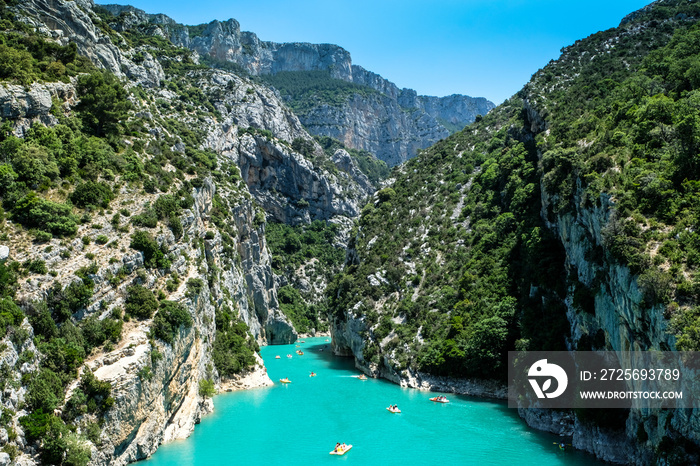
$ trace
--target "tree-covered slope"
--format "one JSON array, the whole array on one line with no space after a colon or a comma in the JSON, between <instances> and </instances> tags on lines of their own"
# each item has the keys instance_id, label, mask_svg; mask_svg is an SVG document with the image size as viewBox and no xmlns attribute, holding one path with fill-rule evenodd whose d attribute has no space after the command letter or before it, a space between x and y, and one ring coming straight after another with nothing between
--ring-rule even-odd
<instances>
[{"instance_id":1,"label":"tree-covered slope","mask_svg":"<svg viewBox=\"0 0 700 466\"><path fill-rule=\"evenodd\" d=\"M696 2L660 1L626 18L617 28L595 34L564 49L561 57L536 73L523 90L480 120L425 151L392 172L393 182L363 208L347 265L328 291L336 352L354 355L360 367L393 380L415 381L436 375L504 379L507 350L605 349L698 349L699 241L698 226L698 140L697 69L700 7ZM603 418L580 413L577 421L624 429L627 418L627 444L602 454L616 462L633 453L641 464L653 458L691 458L697 441L693 422L677 420L673 412L661 413L657 425L641 412ZM686 447L666 448L675 438ZM639 431L651 442L638 442Z\"/></svg>"}]
</instances>

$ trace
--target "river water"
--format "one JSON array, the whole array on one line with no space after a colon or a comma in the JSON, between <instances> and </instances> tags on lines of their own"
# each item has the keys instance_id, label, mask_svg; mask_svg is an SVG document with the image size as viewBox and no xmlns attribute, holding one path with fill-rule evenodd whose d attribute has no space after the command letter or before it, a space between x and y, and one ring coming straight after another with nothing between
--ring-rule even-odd
<instances>
[{"instance_id":1,"label":"river water","mask_svg":"<svg viewBox=\"0 0 700 466\"><path fill-rule=\"evenodd\" d=\"M311 338L298 345L266 346L260 351L275 386L218 395L214 398L215 412L203 418L190 438L163 445L144 465L148 466L175 465L315 465L320 464L393 465L537 465L600 465L592 456L573 450L561 451L556 444L558 437L528 429L515 410L507 408L506 403L448 394L449 403L443 404L428 401L435 393L405 389L384 380L359 380L351 358L333 357L325 338ZM338 441L352 444L353 448L343 456L328 455ZM393 414L385 409L391 404L397 404L403 413ZM292 383L282 385L278 379L288 377ZM303 350L304 356L296 355L295 350ZM318 375L310 378L311 370Z\"/></svg>"}]
</instances>

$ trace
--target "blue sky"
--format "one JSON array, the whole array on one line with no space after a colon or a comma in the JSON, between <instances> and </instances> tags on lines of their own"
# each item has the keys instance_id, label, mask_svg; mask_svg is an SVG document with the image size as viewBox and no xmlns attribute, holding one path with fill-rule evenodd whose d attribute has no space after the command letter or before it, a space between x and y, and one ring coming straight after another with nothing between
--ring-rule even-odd
<instances>
[{"instance_id":1,"label":"blue sky","mask_svg":"<svg viewBox=\"0 0 700 466\"><path fill-rule=\"evenodd\" d=\"M280 42L336 43L350 52L354 63L379 74L402 87L414 88L419 94L443 96L455 93L485 97L498 104L518 91L530 78L534 72L559 56L561 48L598 31L617 26L625 15L648 4L650 0L437 0L431 2L410 0L249 0L245 1L229 0L96 0L100 3L130 4L149 13L164 13L183 24L197 24L234 18L240 22L242 30L255 32L261 40Z\"/></svg>"}]
</instances>

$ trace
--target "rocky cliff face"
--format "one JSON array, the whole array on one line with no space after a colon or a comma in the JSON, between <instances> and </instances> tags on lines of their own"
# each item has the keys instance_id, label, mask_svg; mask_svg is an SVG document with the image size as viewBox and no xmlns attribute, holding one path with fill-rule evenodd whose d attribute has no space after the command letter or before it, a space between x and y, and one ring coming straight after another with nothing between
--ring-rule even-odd
<instances>
[{"instance_id":1,"label":"rocky cliff face","mask_svg":"<svg viewBox=\"0 0 700 466\"><path fill-rule=\"evenodd\" d=\"M91 11L95 4L90 0L83 0L75 2L66 2L58 0L33 0L25 2L19 2L19 7L22 14L20 19L41 32L51 37L61 44L76 43L79 53L89 58L95 63L119 76L126 76L139 84L151 87L158 87L164 76L162 68L158 62L150 54L146 54L145 59L140 65L130 59L131 54L126 54L111 41L92 20L96 15Z\"/></svg>"},{"instance_id":2,"label":"rocky cliff face","mask_svg":"<svg viewBox=\"0 0 700 466\"><path fill-rule=\"evenodd\" d=\"M195 51L199 56L215 62L233 62L252 75L273 74L284 71L329 71L330 77L366 86L379 92L381 96L366 98L356 93L340 107L321 104L302 117L302 122L312 134L331 137L343 141L348 147L369 151L390 165L396 165L414 156L418 150L429 146L473 121L477 115L488 113L495 105L484 98L474 98L462 95L439 97L420 96L412 89L402 89L380 76L352 63L349 52L338 46L329 44L289 43L278 43L262 41L253 33L241 31L239 23L232 19L225 22L214 21L206 25L197 26L198 31L178 24L163 15L151 15L130 6L104 5L107 10L119 19L112 24L116 30L156 27L175 44Z\"/></svg>"},{"instance_id":3,"label":"rocky cliff face","mask_svg":"<svg viewBox=\"0 0 700 466\"><path fill-rule=\"evenodd\" d=\"M578 180L574 196L575 211L557 215L548 225L557 235L566 252L566 265L568 272L589 289L596 289L592 314L580 310L574 303L575 286L570 287L564 300L571 329L571 349L575 349L578 342L585 338L591 341L598 335L603 335L601 348L617 352L624 361L622 352L668 350L675 347L675 338L664 315L665 306L661 305L650 306L645 304L639 281L640 275L632 272L628 266L613 262L591 260L596 257L595 250L605 247L604 230L616 221L617 209L611 196L604 193L593 204L586 202L581 180ZM595 426L583 422L575 416L569 416L566 423L556 412L521 409L520 414L528 424L536 428L571 437L574 447L593 453L597 457L616 464L650 464L658 461L658 446L663 437L678 436L690 439L697 439L698 420L694 409L665 410L653 413L632 409L623 431ZM534 127L546 132L548 124L532 103L526 102L526 107ZM542 189L542 218L550 218L547 213L558 197ZM639 442L640 431L644 431L650 440ZM596 281L605 276L604 286L596 287Z\"/></svg>"},{"instance_id":4,"label":"rocky cliff face","mask_svg":"<svg viewBox=\"0 0 700 466\"><path fill-rule=\"evenodd\" d=\"M311 110L303 117L303 122L311 133L331 137L340 141L348 147L356 148L368 151L391 166L404 162L419 150L449 135L449 131L437 123L433 117L416 109L408 110L402 109L395 100L381 94L366 96L354 94L341 106L322 105Z\"/></svg>"},{"instance_id":5,"label":"rocky cliff face","mask_svg":"<svg viewBox=\"0 0 700 466\"><path fill-rule=\"evenodd\" d=\"M216 313L225 308L246 324L251 338L261 344L291 343L297 338L296 330L279 309L276 283L265 238L266 217L291 224L319 219L347 224L374 189L346 152L329 159L292 113L269 88L228 72L198 68L180 76L166 75L157 59L159 49L148 44L131 48L116 30L106 34L90 2L31 0L20 4L17 11L21 20L62 44L72 42L96 64L124 78L128 88L140 89L129 96L135 109L129 117L142 123L146 140L158 148L148 154L136 148L143 162L165 150L179 158L197 151L215 156L213 176L197 180L190 194L194 203L178 217L184 231L177 237L162 222L153 235L172 265L167 269L146 268L143 253L131 250L128 232L134 231L125 216L115 223L112 211L91 213L91 225L80 226L77 239L52 239L40 249L26 246L33 240L20 226L9 224L9 261L43 261L51 271L22 282L16 298L25 303L45 298L47 289L54 281L64 287L76 279L72 272L90 266L89 278L95 284L89 304L72 316L76 323L93 316L103 319L124 306L128 286L138 283L155 292L167 290L167 299L182 304L194 322L191 328L179 327L171 344L152 338L152 319L126 322L119 344L102 346L88 356L81 370L94 372L98 380L110 382L115 405L105 413L99 440L91 443L93 465L124 464L149 457L161 443L188 436L201 417L213 408L212 402L200 395L200 381L211 380L220 388L243 387L270 383L261 360L247 374L229 379L219 375L211 357L216 338ZM33 84L26 88L9 84L0 89L0 110L20 138L33 125L57 125L56 112L70 115L79 99L73 83ZM32 345L32 327L25 321L29 336L19 347L8 341L0 356L13 368L21 353L26 360L11 382L15 388L2 395L2 405L15 412L11 424L18 435L12 442L26 451L18 460L32 465L35 448L26 444L18 419L27 413L19 409L26 391L19 377L38 371L42 354ZM114 207L130 215L145 213L161 194L143 192L141 185L122 181L116 173ZM104 235L113 249L79 239L97 234ZM290 147L296 139L310 147L303 156ZM176 185L198 178L195 173L182 173ZM153 23L174 27L167 17L156 16ZM68 386L67 401L78 385L75 380ZM289 48L289 60L298 60L294 46ZM176 172L176 167L165 161L165 172ZM191 292L187 282L204 285ZM165 77L176 85L160 87ZM135 144L128 136L124 136L127 148ZM127 17L123 27L139 19ZM157 36L163 31L156 27L149 32ZM183 61L182 55L165 58Z\"/></svg>"},{"instance_id":6,"label":"rocky cliff face","mask_svg":"<svg viewBox=\"0 0 700 466\"><path fill-rule=\"evenodd\" d=\"M204 249L178 242L168 233L161 238L175 258L173 268L183 277L212 280L212 272L208 267L220 267L221 272L217 281L196 295L187 295L184 285L168 298L183 303L195 322L190 329L181 328L171 345L155 344L148 337L148 323L136 325L114 351L100 355L86 364L99 379L109 381L113 387L114 407L106 415L99 448L93 455L92 464L124 464L148 457L164 442L188 437L202 416L213 409L212 401L199 395L199 381L212 378L219 380L211 360L212 346L215 340L215 311L223 305L239 310L239 315L248 325L254 336L262 343L288 343L296 338L293 328L277 308L275 290L270 286L272 276L262 228L253 226L254 208L250 202L244 202L234 209L233 216L238 234L235 247L241 256L240 267L224 264L221 236L217 234L213 239L206 240ZM211 209L215 186L209 182L195 193L195 206L187 217L186 233L191 237L201 237L209 228L208 213ZM163 356L157 360L151 355L155 350ZM146 280L156 282L158 276L149 276ZM104 283L99 275L94 278L97 283ZM189 263L190 258L200 264ZM114 303L119 303L117 294Z\"/></svg>"},{"instance_id":7,"label":"rocky cliff face","mask_svg":"<svg viewBox=\"0 0 700 466\"><path fill-rule=\"evenodd\" d=\"M222 305L237 310L239 318L246 322L253 336L261 343L288 343L297 339L294 329L278 308L273 277L264 237L264 225L254 226L255 209L250 201L239 201L232 212L236 233L233 246L240 258L238 265L228 262L224 253L221 233L204 240L202 248L198 242L186 243L175 239L169 230L157 238L173 260L170 272L180 276L183 284L167 298L184 305L194 322L192 328L180 328L172 343L155 342L149 334L150 320L126 325L121 342L114 349L98 352L88 359L82 370L92 370L98 379L110 382L115 405L106 413L99 442L93 449L91 464L124 464L148 457L164 442L187 437L202 416L213 409L213 403L199 395L199 382L208 378L225 385L229 382L220 378L212 363L212 346L215 340L215 313ZM93 298L81 317L103 316L122 306L126 288L133 283L142 283L151 289L160 285L163 279L161 271L144 268L142 253L126 254L119 263L107 263L106 256L95 258L100 270L89 278L95 283ZM195 205L183 215L185 234L191 238L202 238L211 228L209 214L216 189L212 181L208 181L194 193ZM70 274L85 261L82 255L71 261L62 260L58 248L55 253L43 256L48 266L58 274L57 280L70 280ZM40 278L27 283L20 292L19 299L30 300L41 296L43 285L49 281ZM209 284L196 295L187 292L186 281L197 278ZM29 338L27 345L12 353L2 352L6 362L13 365L20 351L35 351ZM27 391L21 388L2 401L7 406L20 402ZM128 270L124 281L116 287L109 278ZM79 240L74 245L85 253L93 250L99 254L99 248L84 245ZM22 370L30 373L37 368L38 355L34 362L25 363ZM11 259L22 260L36 257L33 252L24 255L13 253ZM260 360L259 380L265 381L264 369ZM67 400L77 383L68 388ZM113 237L108 226L102 233ZM20 436L23 431L15 424ZM17 418L24 414L18 410Z\"/></svg>"}]
</instances>

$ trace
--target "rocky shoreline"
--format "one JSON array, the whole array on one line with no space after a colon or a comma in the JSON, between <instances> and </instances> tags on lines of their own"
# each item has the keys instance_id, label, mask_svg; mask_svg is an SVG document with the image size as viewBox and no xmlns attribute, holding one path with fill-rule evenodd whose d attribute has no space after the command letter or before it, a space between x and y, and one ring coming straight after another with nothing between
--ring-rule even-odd
<instances>
[{"instance_id":1,"label":"rocky shoreline","mask_svg":"<svg viewBox=\"0 0 700 466\"><path fill-rule=\"evenodd\" d=\"M273 385L272 381L267 374L267 370L261 357L256 353L255 355L257 362L253 370L249 371L228 379L220 381L218 389L218 393L237 391L264 387Z\"/></svg>"}]
</instances>

